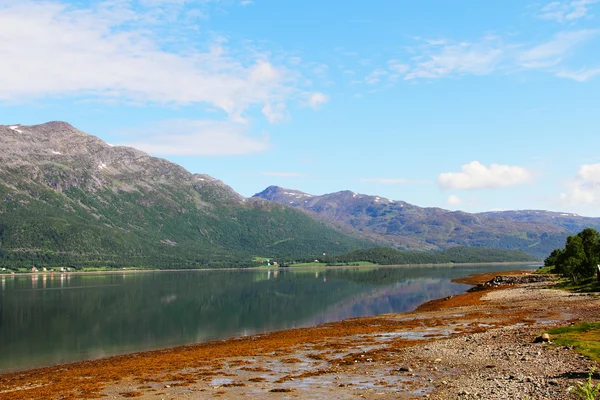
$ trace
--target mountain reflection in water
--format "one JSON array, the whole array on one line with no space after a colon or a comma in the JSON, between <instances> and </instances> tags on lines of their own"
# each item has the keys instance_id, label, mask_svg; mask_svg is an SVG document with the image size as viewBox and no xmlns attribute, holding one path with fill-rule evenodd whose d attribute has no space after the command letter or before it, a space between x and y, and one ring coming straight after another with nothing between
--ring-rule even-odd
<instances>
[{"instance_id":1,"label":"mountain reflection in water","mask_svg":"<svg viewBox=\"0 0 600 400\"><path fill-rule=\"evenodd\" d=\"M312 325L354 317L409 311L426 301L464 292L469 286L450 282L454 278L466 276L472 273L515 269L515 266L490 264L481 266L320 269L234 270L147 272L129 272L106 274L45 274L22 276L0 276L0 372L30 368L225 338Z\"/></svg>"}]
</instances>

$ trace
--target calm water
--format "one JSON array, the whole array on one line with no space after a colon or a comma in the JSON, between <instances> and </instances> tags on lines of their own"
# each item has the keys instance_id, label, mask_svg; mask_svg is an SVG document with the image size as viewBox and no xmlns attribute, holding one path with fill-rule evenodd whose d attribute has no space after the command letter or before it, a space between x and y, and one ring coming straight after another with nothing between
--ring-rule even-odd
<instances>
[{"instance_id":1,"label":"calm water","mask_svg":"<svg viewBox=\"0 0 600 400\"><path fill-rule=\"evenodd\" d=\"M476 267L444 267L307 270L243 270L135 273L84 275L65 274L0 277L0 372L30 368L126 353L317 324L353 317L408 311L429 300L463 292L469 286L450 282L454 278L477 272L508 270L516 267L503 265L487 265Z\"/></svg>"}]
</instances>

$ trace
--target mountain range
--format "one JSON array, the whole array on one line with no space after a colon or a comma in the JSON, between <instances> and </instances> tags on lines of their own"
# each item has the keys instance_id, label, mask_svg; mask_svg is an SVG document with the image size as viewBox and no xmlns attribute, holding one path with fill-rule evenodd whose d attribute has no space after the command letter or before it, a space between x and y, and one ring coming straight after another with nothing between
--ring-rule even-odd
<instances>
[{"instance_id":1,"label":"mountain range","mask_svg":"<svg viewBox=\"0 0 600 400\"><path fill-rule=\"evenodd\" d=\"M539 211L519 211L472 214L433 208L423 208L403 202L346 191L320 196L272 186L250 198L243 197L221 181L204 174L193 174L174 163L125 146L113 146L64 122L50 122L39 125L0 125L0 265L11 267L27 265L104 266L152 266L166 268L218 267L247 265L253 257L277 257L289 260L312 257L326 253L330 256L346 254L359 249L387 246L407 250L441 250L459 246L470 246L522 250L538 258L563 245L566 236L588 226L600 228L600 219ZM475 252L465 259L481 258L481 252ZM460 250L458 259L465 258L465 251Z\"/></svg>"},{"instance_id":2,"label":"mountain range","mask_svg":"<svg viewBox=\"0 0 600 400\"><path fill-rule=\"evenodd\" d=\"M335 224L342 232L384 243L395 248L407 250L438 250L458 246L469 246L505 249L518 249L540 258L546 257L553 249L563 246L567 236L580 231L585 227L600 228L600 218L581 217L575 214L535 210L489 212L472 214L460 211L451 211L438 208L424 208L401 201L396 201L377 196L372 196L348 191L344 191L317 196L295 190L271 186L253 197L281 203L304 211L314 218Z\"/></svg>"}]
</instances>

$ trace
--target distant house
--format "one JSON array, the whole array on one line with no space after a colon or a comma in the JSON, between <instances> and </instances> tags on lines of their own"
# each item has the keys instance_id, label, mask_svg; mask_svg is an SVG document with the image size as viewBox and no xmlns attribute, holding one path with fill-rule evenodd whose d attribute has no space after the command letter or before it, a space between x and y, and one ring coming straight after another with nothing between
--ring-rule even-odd
<instances>
[{"instance_id":1,"label":"distant house","mask_svg":"<svg viewBox=\"0 0 600 400\"><path fill-rule=\"evenodd\" d=\"M38 272L38 270L34 265L31 269L31 272Z\"/></svg>"},{"instance_id":2,"label":"distant house","mask_svg":"<svg viewBox=\"0 0 600 400\"><path fill-rule=\"evenodd\" d=\"M315 263L319 263L319 260L317 259L314 260Z\"/></svg>"},{"instance_id":3,"label":"distant house","mask_svg":"<svg viewBox=\"0 0 600 400\"><path fill-rule=\"evenodd\" d=\"M274 261L273 264L274 266L278 266L278 262Z\"/></svg>"}]
</instances>

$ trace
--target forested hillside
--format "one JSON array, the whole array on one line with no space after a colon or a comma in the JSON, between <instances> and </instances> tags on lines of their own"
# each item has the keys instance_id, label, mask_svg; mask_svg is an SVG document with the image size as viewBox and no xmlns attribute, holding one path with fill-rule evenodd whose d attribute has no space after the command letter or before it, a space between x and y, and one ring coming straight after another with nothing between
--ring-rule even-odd
<instances>
[{"instance_id":1,"label":"forested hillside","mask_svg":"<svg viewBox=\"0 0 600 400\"><path fill-rule=\"evenodd\" d=\"M357 250L343 255L334 255L326 257L323 261L332 264L351 264L352 262L365 261L382 265L430 264L461 263L482 263L505 262L534 262L539 260L532 256L521 251L471 247L453 247L453 248L441 251L424 252L410 251L401 251L390 248L377 248Z\"/></svg>"},{"instance_id":2,"label":"forested hillside","mask_svg":"<svg viewBox=\"0 0 600 400\"><path fill-rule=\"evenodd\" d=\"M110 146L98 138L78 130L63 121L34 126L0 126L0 265L11 267L26 265L50 266L57 265L86 266L141 266L166 268L213 267L247 265L253 255L262 254L291 257L324 252L339 254L373 244L364 240L349 237L291 208L259 199L247 200L222 183L206 175L192 174L175 164L128 147Z\"/></svg>"}]
</instances>

